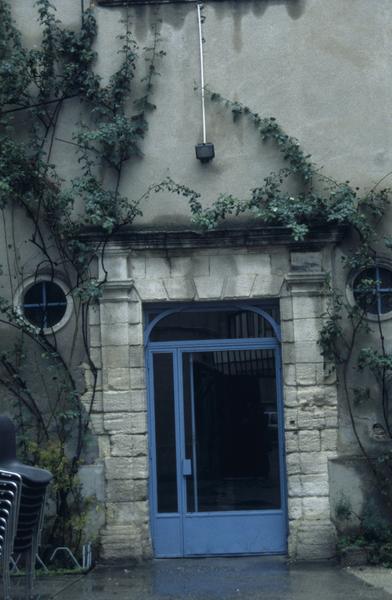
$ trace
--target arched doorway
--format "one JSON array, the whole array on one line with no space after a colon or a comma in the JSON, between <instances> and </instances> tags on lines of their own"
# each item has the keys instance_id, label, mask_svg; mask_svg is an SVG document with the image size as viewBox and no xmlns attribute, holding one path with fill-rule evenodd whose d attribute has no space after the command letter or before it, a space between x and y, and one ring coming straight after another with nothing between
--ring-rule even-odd
<instances>
[{"instance_id":1,"label":"arched doorway","mask_svg":"<svg viewBox=\"0 0 392 600\"><path fill-rule=\"evenodd\" d=\"M145 335L148 369L151 485L150 494L152 535L155 557L235 554L285 553L287 530L284 466L283 416L280 357L280 335L276 306L264 307L233 303L214 305L193 305L150 311Z\"/></svg>"}]
</instances>

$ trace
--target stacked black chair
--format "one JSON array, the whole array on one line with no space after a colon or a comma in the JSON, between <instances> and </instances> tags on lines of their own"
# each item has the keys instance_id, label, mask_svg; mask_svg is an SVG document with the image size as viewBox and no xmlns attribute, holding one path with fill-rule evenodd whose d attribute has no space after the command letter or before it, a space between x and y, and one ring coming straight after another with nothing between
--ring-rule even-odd
<instances>
[{"instance_id":1,"label":"stacked black chair","mask_svg":"<svg viewBox=\"0 0 392 600\"><path fill-rule=\"evenodd\" d=\"M25 558L27 593L30 598L33 593L35 566L43 520L47 487L52 478L51 473L45 470L23 464L16 460L16 433L14 424L8 417L0 416L0 547L2 567L4 596L6 600L10 600L10 574L9 569L11 555L24 554Z\"/></svg>"}]
</instances>

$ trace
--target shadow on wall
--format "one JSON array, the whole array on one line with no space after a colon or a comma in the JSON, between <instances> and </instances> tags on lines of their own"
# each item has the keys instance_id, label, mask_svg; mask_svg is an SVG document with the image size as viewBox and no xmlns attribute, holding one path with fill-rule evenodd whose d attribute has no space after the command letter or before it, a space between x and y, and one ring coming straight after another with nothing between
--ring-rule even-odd
<instances>
[{"instance_id":1,"label":"shadow on wall","mask_svg":"<svg viewBox=\"0 0 392 600\"><path fill-rule=\"evenodd\" d=\"M139 39L145 37L160 19L169 24L175 29L181 29L183 26L188 13L195 10L194 2L185 2L183 3L179 0L173 0L169 4L159 5L161 4L138 5L133 7L137 16L135 23L135 33ZM250 12L256 16L261 16L266 12L269 7L282 5L281 6L286 8L288 15L293 19L299 19L305 12L307 0L241 0L213 0L207 3L209 8L214 9L217 18L223 18L230 15L237 21ZM118 11L124 11L123 8Z\"/></svg>"},{"instance_id":2,"label":"shadow on wall","mask_svg":"<svg viewBox=\"0 0 392 600\"><path fill-rule=\"evenodd\" d=\"M287 12L291 18L296 19L300 18L304 13L307 0L247 0L240 2L237 0L229 0L225 2L212 2L210 6L214 8L218 16L223 16L230 12L232 12L235 16L244 15L251 12L256 16L262 16L270 6L282 5L286 7Z\"/></svg>"}]
</instances>

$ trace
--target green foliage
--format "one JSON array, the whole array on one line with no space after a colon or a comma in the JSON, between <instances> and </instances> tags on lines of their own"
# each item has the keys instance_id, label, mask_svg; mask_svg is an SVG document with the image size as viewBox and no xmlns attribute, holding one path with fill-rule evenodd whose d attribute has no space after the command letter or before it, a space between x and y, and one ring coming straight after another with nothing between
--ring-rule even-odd
<instances>
[{"instance_id":1,"label":"green foliage","mask_svg":"<svg viewBox=\"0 0 392 600\"><path fill-rule=\"evenodd\" d=\"M105 84L94 69L97 56L94 48L97 26L92 8L83 11L80 29L65 28L56 16L56 10L49 0L37 0L35 4L42 35L40 46L27 50L13 21L8 0L0 0L0 209L14 215L21 209L29 218L31 226L29 242L37 263L35 275L61 273L68 284L74 308L74 340L79 338L90 373L89 408L84 409L81 399L84 390L75 370L75 341L70 348L63 348L53 330L49 334L30 325L6 298L0 297L0 325L14 332L15 346L0 355L0 384L14 400L14 413L18 421L20 450L25 458L49 469L54 475L53 491L56 513L51 520L47 538L52 544L68 545L76 552L82 542L87 508L77 475L88 441L90 416L94 406L98 372L89 350L87 320L89 306L98 300L104 280L98 280L93 267L94 257L100 253L102 269L105 273L105 247L111 235L121 227L131 224L140 211L139 204L155 186L150 187L141 198L126 197L120 190L124 165L133 158L143 156L142 143L148 129L147 114L156 107L151 101L158 62L163 56L157 26L154 30L152 47L142 49L145 62L142 80L135 84L140 51L132 35L128 14L121 24L122 32L119 36L119 67ZM70 183L65 182L52 158L55 143L73 149L80 172ZM80 119L66 139L58 138L58 125L69 100L79 99ZM86 227L99 228L103 240L95 244L86 241L82 235ZM15 265L18 277L24 278L24 268L16 255L7 257L11 288L13 275L9 264ZM23 242L13 230L10 235L16 244ZM23 115L23 133L19 124L19 115Z\"/></svg>"}]
</instances>

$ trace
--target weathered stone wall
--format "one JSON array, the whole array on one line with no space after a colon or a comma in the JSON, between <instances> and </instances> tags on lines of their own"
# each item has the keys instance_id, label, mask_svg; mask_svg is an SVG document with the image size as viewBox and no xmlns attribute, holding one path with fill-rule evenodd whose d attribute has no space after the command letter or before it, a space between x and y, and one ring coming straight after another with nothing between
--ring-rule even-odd
<instances>
[{"instance_id":1,"label":"weathered stone wall","mask_svg":"<svg viewBox=\"0 0 392 600\"><path fill-rule=\"evenodd\" d=\"M101 456L105 466L106 490L106 524L102 534L103 558L148 557L152 552L149 530L147 409L144 358L142 307L147 302L191 301L280 298L281 308L289 528L289 554L294 558L325 558L334 554L334 527L330 520L328 460L336 455L337 409L335 381L325 369L317 341L325 299L322 288L329 259L329 252L297 252L284 247L250 248L129 251L121 246L111 245L107 251L105 266L108 276L100 306L91 312L90 336L96 359L102 367L101 405L95 405L93 418L94 428L100 439Z\"/></svg>"}]
</instances>

